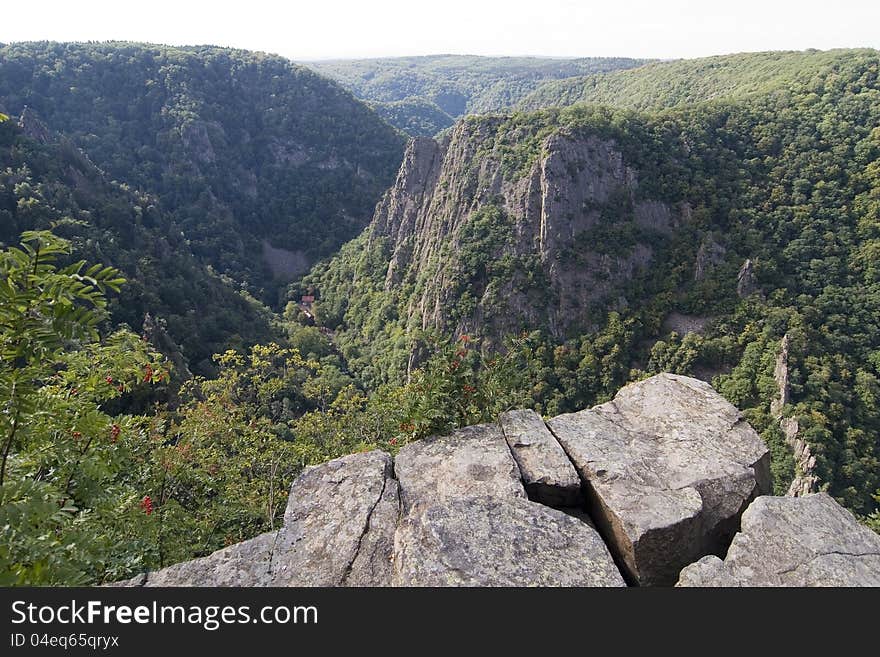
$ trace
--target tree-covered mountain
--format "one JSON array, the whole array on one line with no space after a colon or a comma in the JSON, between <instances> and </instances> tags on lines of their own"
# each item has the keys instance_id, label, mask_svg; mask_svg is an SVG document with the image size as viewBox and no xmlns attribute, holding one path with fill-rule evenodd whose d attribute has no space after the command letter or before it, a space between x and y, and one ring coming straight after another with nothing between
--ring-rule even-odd
<instances>
[{"instance_id":1,"label":"tree-covered mountain","mask_svg":"<svg viewBox=\"0 0 880 657\"><path fill-rule=\"evenodd\" d=\"M615 71L605 75L589 75L546 81L520 102L519 109L528 110L586 102L642 110L651 110L711 100L727 99L731 100L744 99L752 94L764 94L774 90L785 91L792 84L801 86L813 79L830 75L850 58L877 54L870 50L823 50L746 53L682 60L650 62L636 69Z\"/></svg>"},{"instance_id":2,"label":"tree-covered mountain","mask_svg":"<svg viewBox=\"0 0 880 657\"><path fill-rule=\"evenodd\" d=\"M360 98L370 103L378 113L392 124L411 135L431 136L452 125L457 118L470 113L484 113L510 109L544 81L618 70L638 66L646 61L627 58L585 58L489 57L454 55L347 60L333 60L307 63L311 68L338 81Z\"/></svg>"},{"instance_id":3,"label":"tree-covered mountain","mask_svg":"<svg viewBox=\"0 0 880 657\"><path fill-rule=\"evenodd\" d=\"M111 178L158 197L160 205L195 255L255 294L273 303L273 272L288 277L318 257L328 255L365 226L376 201L393 179L403 146L403 137L335 83L277 56L213 47L178 48L130 43L13 43L0 48L0 109L16 117L27 107L52 129L66 136Z\"/></svg>"},{"instance_id":4,"label":"tree-covered mountain","mask_svg":"<svg viewBox=\"0 0 880 657\"><path fill-rule=\"evenodd\" d=\"M303 284L319 293L314 314L330 329L353 371L367 384L405 380L429 351L431 335L480 337L489 348L519 359L520 385L536 408L551 415L608 399L626 381L658 370L700 375L746 412L774 450L774 471L781 490L806 467L838 498L858 513L870 513L880 481L880 281L876 264L880 246L880 64L876 50L802 54L784 85L756 84L754 92L650 113L581 105L507 117L468 117L439 142L417 139L408 151L396 183L379 205L370 228L327 264L314 269ZM809 446L808 459L795 463L797 440ZM700 83L699 64L694 82L685 68L679 87Z\"/></svg>"}]
</instances>

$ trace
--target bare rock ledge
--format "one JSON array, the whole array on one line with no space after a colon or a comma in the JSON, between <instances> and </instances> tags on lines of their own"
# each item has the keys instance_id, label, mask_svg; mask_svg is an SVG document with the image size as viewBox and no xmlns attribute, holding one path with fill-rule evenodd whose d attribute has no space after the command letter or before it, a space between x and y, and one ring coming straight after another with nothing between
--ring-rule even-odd
<instances>
[{"instance_id":1,"label":"bare rock ledge","mask_svg":"<svg viewBox=\"0 0 880 657\"><path fill-rule=\"evenodd\" d=\"M825 492L801 497L759 497L742 516L742 531L736 535L724 560L710 555L687 567L682 572L677 586L710 586L719 587L742 586L880 586L880 536L857 522L851 513L839 505Z\"/></svg>"},{"instance_id":2,"label":"bare rock ledge","mask_svg":"<svg viewBox=\"0 0 880 657\"><path fill-rule=\"evenodd\" d=\"M353 454L305 469L292 485L282 528L203 557L113 584L117 586L579 586L668 585L691 586L880 585L880 538L825 494L790 499L770 497L769 451L738 411L705 383L687 377L664 374L624 387L610 403L544 421L531 410L503 413L498 423L475 426L405 445L395 459L380 451Z\"/></svg>"},{"instance_id":3,"label":"bare rock ledge","mask_svg":"<svg viewBox=\"0 0 880 657\"><path fill-rule=\"evenodd\" d=\"M682 376L663 374L624 387L611 402L577 413L558 416L547 423L587 483L588 511L634 582L643 585L674 585L682 568L709 553L723 553L738 528L740 515L756 496L770 493L769 451L755 431L742 418L738 410L702 381Z\"/></svg>"}]
</instances>

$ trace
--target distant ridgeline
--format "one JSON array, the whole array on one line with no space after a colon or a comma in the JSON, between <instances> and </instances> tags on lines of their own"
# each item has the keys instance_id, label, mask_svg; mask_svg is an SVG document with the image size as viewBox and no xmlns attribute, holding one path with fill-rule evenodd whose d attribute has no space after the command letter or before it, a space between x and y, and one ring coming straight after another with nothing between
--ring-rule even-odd
<instances>
[{"instance_id":1,"label":"distant ridgeline","mask_svg":"<svg viewBox=\"0 0 880 657\"><path fill-rule=\"evenodd\" d=\"M241 296L243 290L264 303L277 303L277 288L322 256L329 255L366 225L377 199L393 180L405 139L340 86L280 57L221 48L176 48L127 43L67 44L40 42L0 46L0 109L14 118L6 125L0 159L1 240L11 244L22 230L45 227L62 219L83 255L120 266L133 282L117 305L116 317L139 329L147 310L165 319L173 339L184 346L185 355L195 364L228 347L258 341L269 335L268 313Z\"/></svg>"},{"instance_id":2,"label":"distant ridgeline","mask_svg":"<svg viewBox=\"0 0 880 657\"><path fill-rule=\"evenodd\" d=\"M431 136L452 125L456 119L466 114L508 111L545 81L602 73L639 66L647 61L627 58L583 58L573 59L526 57L487 57L452 55L310 62L306 64L320 73L338 81L360 98L370 103L377 113L393 125L411 135Z\"/></svg>"},{"instance_id":3,"label":"distant ridgeline","mask_svg":"<svg viewBox=\"0 0 880 657\"><path fill-rule=\"evenodd\" d=\"M774 452L774 474L782 486L806 472L857 513L870 514L880 483L880 236L880 56L873 50L740 55L661 64L544 86L525 104L591 100L611 106L577 105L503 117L466 117L441 140L417 139L409 147L396 182L378 206L371 226L326 265L313 270L301 285L318 293L312 312L330 330L350 366L367 385L404 380L428 353L432 335L479 337L486 349L520 350L523 391L544 415L570 411L607 399L628 380L643 373L667 371L704 377L744 412Z\"/></svg>"}]
</instances>

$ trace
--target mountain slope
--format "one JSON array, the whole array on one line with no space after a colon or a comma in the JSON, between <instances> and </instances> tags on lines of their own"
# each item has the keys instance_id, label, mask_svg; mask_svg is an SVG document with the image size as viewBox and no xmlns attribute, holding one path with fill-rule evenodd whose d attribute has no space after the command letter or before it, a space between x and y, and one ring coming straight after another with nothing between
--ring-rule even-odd
<instances>
[{"instance_id":1,"label":"mountain slope","mask_svg":"<svg viewBox=\"0 0 880 657\"><path fill-rule=\"evenodd\" d=\"M172 339L180 345L185 358L197 373L211 372L211 355L231 348L266 340L272 335L268 310L242 295L237 287L211 271L194 256L177 226L161 208L157 199L110 180L68 139L55 140L45 126L26 114L20 128L13 120L0 124L0 243L16 244L22 230L51 229L72 241L76 257L119 267L128 281L119 295L113 296L109 305L114 323L125 323L139 332L148 313L164 322ZM175 352L177 347L162 340L162 330L146 328L158 347Z\"/></svg>"},{"instance_id":2,"label":"mountain slope","mask_svg":"<svg viewBox=\"0 0 880 657\"><path fill-rule=\"evenodd\" d=\"M418 140L409 148L396 183L379 205L369 230L304 280L319 294L317 320L336 330L336 342L365 381L398 380L422 360L431 334L482 336L495 349L513 332L541 330L541 339L523 354L524 385L542 412L561 412L608 398L616 388L642 372L672 371L709 377L730 401L745 409L774 451L779 481L794 476L779 416L796 420L796 435L811 446L819 479L854 511L869 513L880 482L880 448L874 438L880 430L880 280L876 263L880 239L880 61L874 51L843 51L831 64L823 52L784 88L750 95L746 101L715 101L651 114L583 106L496 118L467 118L443 141ZM789 345L785 377L776 361L785 335ZM687 337L669 331L676 317L688 320Z\"/></svg>"},{"instance_id":3,"label":"mountain slope","mask_svg":"<svg viewBox=\"0 0 880 657\"><path fill-rule=\"evenodd\" d=\"M455 119L467 113L487 113L511 108L543 81L617 70L637 66L646 61L626 58L592 58L570 59L523 57L486 57L455 55L325 61L307 63L311 68L341 83L359 98L371 102L379 114L387 118L395 126L413 135L430 136L452 125Z\"/></svg>"},{"instance_id":4,"label":"mountain slope","mask_svg":"<svg viewBox=\"0 0 880 657\"><path fill-rule=\"evenodd\" d=\"M803 51L748 53L663 62L650 62L638 68L611 72L604 75L591 75L544 82L520 102L519 109L528 110L586 102L643 110L657 109L716 99L742 99L752 94L787 89L793 84L802 85L811 80L826 79L848 61L876 55L876 51L866 50Z\"/></svg>"},{"instance_id":5,"label":"mountain slope","mask_svg":"<svg viewBox=\"0 0 880 657\"><path fill-rule=\"evenodd\" d=\"M27 106L56 131L65 134L111 177L156 196L198 257L272 302L273 272L262 254L266 245L290 251L289 259L310 261L331 253L366 224L374 203L393 178L403 145L402 138L365 106L335 84L278 56L209 47L177 48L128 43L70 44L40 42L12 44L0 48L0 108L16 116Z\"/></svg>"}]
</instances>

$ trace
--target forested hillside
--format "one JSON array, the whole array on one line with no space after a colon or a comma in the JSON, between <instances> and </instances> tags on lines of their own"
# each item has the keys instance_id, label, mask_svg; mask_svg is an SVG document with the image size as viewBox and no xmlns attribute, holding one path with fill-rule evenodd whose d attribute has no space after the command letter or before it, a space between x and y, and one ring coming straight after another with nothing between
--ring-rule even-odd
<instances>
[{"instance_id":1,"label":"forested hillside","mask_svg":"<svg viewBox=\"0 0 880 657\"><path fill-rule=\"evenodd\" d=\"M573 59L522 57L486 57L451 55L328 61L307 63L311 68L338 81L360 98L371 103L378 114L410 135L430 136L452 125L456 119L466 114L499 111L512 108L543 81L611 71L639 66L645 61L626 58L587 58Z\"/></svg>"},{"instance_id":2,"label":"forested hillside","mask_svg":"<svg viewBox=\"0 0 880 657\"><path fill-rule=\"evenodd\" d=\"M774 90L787 91L792 84L801 86L818 77L825 76L837 69L848 59L877 54L869 50L787 51L739 54L663 62L650 62L637 69L616 71L605 75L590 75L543 83L520 103L519 108L525 110L587 102L641 110L649 110L719 99L744 99L751 94L766 93Z\"/></svg>"},{"instance_id":3,"label":"forested hillside","mask_svg":"<svg viewBox=\"0 0 880 657\"><path fill-rule=\"evenodd\" d=\"M797 436L811 447L820 482L854 511L870 513L880 484L880 410L880 284L876 267L880 220L880 61L875 51L804 54L786 84L737 98L690 104L654 114L585 106L498 118L466 118L442 143L419 142L408 153L396 184L379 206L371 228L328 264L315 269L304 283L318 291L317 319L336 331L337 342L354 371L366 382L403 381L429 350L430 334L479 336L496 348L507 338L509 358L519 358L520 386L533 406L550 415L606 400L627 380L660 371L696 374L708 379L747 414L774 450L777 485L784 491L796 470L778 415L797 420ZM786 334L790 343L783 378L778 360Z\"/></svg>"},{"instance_id":4,"label":"forested hillside","mask_svg":"<svg viewBox=\"0 0 880 657\"><path fill-rule=\"evenodd\" d=\"M123 323L140 332L148 313L173 337L194 370L211 371L211 355L229 348L253 344L270 338L271 312L229 280L213 273L193 255L190 244L156 197L108 179L68 138L55 138L34 118L26 118L22 129L11 120L0 124L0 242L14 244L23 230L53 230L71 241L78 257L118 267L129 281L119 296L112 299L109 306L113 323ZM175 352L174 343L160 345ZM28 132L46 140L28 137Z\"/></svg>"},{"instance_id":5,"label":"forested hillside","mask_svg":"<svg viewBox=\"0 0 880 657\"><path fill-rule=\"evenodd\" d=\"M0 48L0 110L17 117L26 106L53 131L65 135L113 179L158 197L162 208L196 256L262 299L273 303L273 271L262 255L265 243L291 252L287 262L275 263L276 273L296 274L295 262L308 262L331 253L366 225L376 200L394 178L404 139L365 106L335 84L278 56L212 47L178 48L128 43L70 44L42 42L13 44Z\"/></svg>"}]
</instances>

